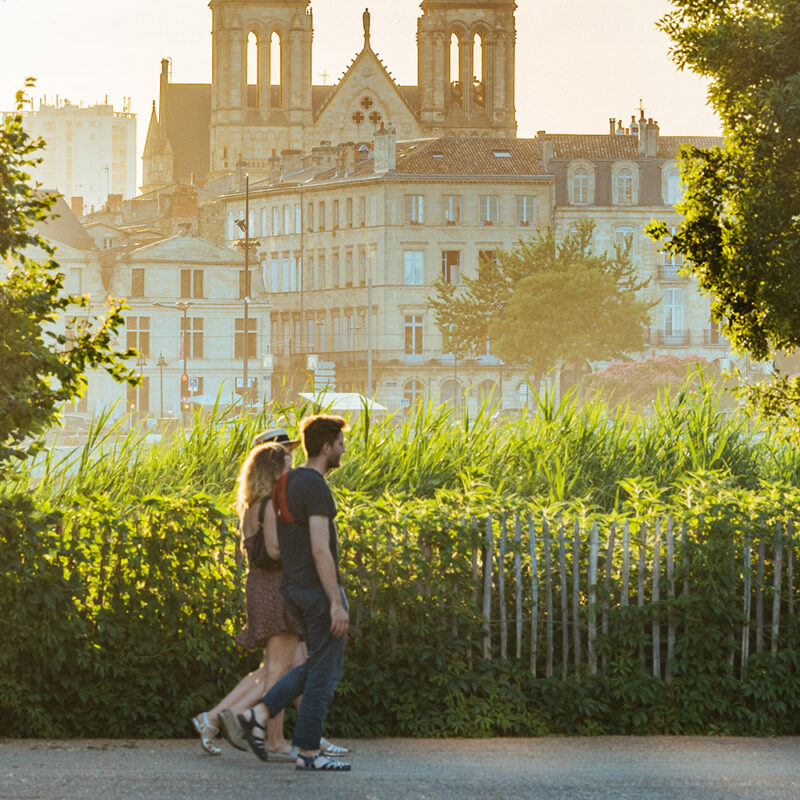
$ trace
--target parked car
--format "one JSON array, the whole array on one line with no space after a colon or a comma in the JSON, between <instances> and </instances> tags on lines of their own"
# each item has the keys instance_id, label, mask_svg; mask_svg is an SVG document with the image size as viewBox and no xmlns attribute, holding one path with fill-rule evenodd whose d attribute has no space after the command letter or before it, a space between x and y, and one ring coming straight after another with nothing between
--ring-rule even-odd
<instances>
[{"instance_id":1,"label":"parked car","mask_svg":"<svg viewBox=\"0 0 800 800\"><path fill-rule=\"evenodd\" d=\"M87 417L76 414L63 414L63 421L62 426L64 435L72 437L87 436L90 429L90 423Z\"/></svg>"}]
</instances>

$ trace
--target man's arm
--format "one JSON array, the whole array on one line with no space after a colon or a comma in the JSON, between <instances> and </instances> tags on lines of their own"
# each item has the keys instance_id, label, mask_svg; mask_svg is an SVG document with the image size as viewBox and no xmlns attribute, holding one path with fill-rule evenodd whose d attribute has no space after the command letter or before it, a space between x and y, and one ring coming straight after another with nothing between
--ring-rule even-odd
<instances>
[{"instance_id":1,"label":"man's arm","mask_svg":"<svg viewBox=\"0 0 800 800\"><path fill-rule=\"evenodd\" d=\"M320 581L330 601L331 627L331 633L336 637L341 637L346 635L349 625L349 619L348 614L343 605L339 586L337 581L335 564L330 550L329 539L329 520L327 516L314 515L309 517L309 530L312 553Z\"/></svg>"}]
</instances>

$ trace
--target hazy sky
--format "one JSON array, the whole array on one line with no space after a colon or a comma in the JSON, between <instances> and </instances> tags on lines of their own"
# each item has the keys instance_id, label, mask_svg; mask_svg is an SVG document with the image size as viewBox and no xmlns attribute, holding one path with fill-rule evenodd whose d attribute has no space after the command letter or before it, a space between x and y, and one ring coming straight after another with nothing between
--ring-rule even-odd
<instances>
[{"instance_id":1,"label":"hazy sky","mask_svg":"<svg viewBox=\"0 0 800 800\"><path fill-rule=\"evenodd\" d=\"M679 73L668 57L669 40L655 28L655 21L670 8L667 0L517 0L517 116L520 136L533 136L538 129L564 133L604 133L611 115L628 121L642 98L646 114L658 120L664 135L718 135L719 124L706 104L704 83L690 73ZM138 153L142 150L152 101L157 98L161 57L172 57L174 82L211 82L211 13L206 0L0 0L0 111L12 108L14 95L26 76L37 77L36 102L44 95L90 104L108 99L119 109L125 96L132 99L132 110L139 115ZM312 4L315 28L313 82L321 83L324 70L336 81L363 44L361 15L367 3L372 13L372 46L400 84L416 84L416 21L419 14L419 0L315 0Z\"/></svg>"}]
</instances>

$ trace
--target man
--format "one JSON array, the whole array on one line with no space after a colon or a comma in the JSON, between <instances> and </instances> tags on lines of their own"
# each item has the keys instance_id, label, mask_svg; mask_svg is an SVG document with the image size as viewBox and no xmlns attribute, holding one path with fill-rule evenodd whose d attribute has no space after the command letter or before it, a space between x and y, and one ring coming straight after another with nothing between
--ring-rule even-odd
<instances>
[{"instance_id":1,"label":"man","mask_svg":"<svg viewBox=\"0 0 800 800\"><path fill-rule=\"evenodd\" d=\"M261 760L268 760L263 736L266 723L302 693L303 697L297 717L293 741L298 750L296 770L350 771L350 765L325 755L320 750L323 723L342 672L346 636L349 625L348 610L338 566L338 544L334 519L338 510L324 476L339 465L345 449L344 438L346 421L338 417L321 415L305 419L301 424L301 440L307 459L305 464L289 473L284 488L279 484L276 493L277 530L283 570L282 593L289 607L300 623L308 650L308 660L288 673L265 694L256 706L237 716L252 750Z\"/></svg>"}]
</instances>

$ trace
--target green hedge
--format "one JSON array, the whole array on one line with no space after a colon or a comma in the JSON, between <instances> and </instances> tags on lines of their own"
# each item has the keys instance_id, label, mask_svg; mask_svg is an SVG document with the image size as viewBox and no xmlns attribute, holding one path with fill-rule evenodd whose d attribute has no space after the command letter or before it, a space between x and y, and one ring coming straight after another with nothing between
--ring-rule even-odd
<instances>
[{"instance_id":1,"label":"green hedge","mask_svg":"<svg viewBox=\"0 0 800 800\"><path fill-rule=\"evenodd\" d=\"M538 506L518 498L482 492L441 492L429 500L369 499L346 491L340 492L342 555L353 620L345 674L329 716L330 732L342 736L466 736L601 733L681 733L800 734L800 647L784 596L780 646L774 658L768 651L751 656L745 671L735 660L742 623L740 552L747 536L754 546L797 506L794 491L730 489L723 482L695 478L670 497L659 500L632 486L623 513L635 523L654 504L688 522L687 560L678 559L693 587L690 596L611 609L608 635L597 637L598 654L606 666L596 676L570 666L568 679L532 677L527 648L521 660L499 658L496 622L492 626L490 659L482 657L483 619L480 613L487 513L547 513L553 520L598 522L604 532L618 518L579 506ZM85 497L57 510L32 504L26 496L6 496L0 504L0 712L5 736L165 737L189 735L188 717L216 702L258 659L259 653L242 653L231 640L243 623L243 569L236 556L236 536L229 517L207 496L147 497L123 516L104 496ZM669 682L655 677L642 652L653 617L672 615L681 631ZM505 565L511 575L517 545L509 541ZM530 581L530 555L522 559L522 581ZM495 577L492 620L500 618ZM505 602L509 620L515 613L512 591ZM791 545L795 567L799 556L796 540ZM531 613L530 598L526 595L525 618Z\"/></svg>"}]
</instances>

